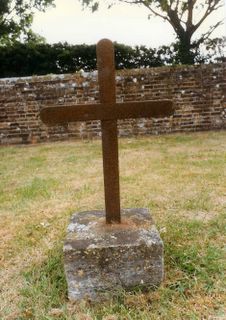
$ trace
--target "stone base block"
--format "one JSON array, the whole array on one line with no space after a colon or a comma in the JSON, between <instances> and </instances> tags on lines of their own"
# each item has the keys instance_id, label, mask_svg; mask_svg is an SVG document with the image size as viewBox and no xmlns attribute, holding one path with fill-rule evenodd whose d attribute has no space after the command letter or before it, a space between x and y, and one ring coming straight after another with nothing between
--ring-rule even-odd
<instances>
[{"instance_id":1,"label":"stone base block","mask_svg":"<svg viewBox=\"0 0 226 320\"><path fill-rule=\"evenodd\" d=\"M95 211L76 213L72 216L64 246L64 259L65 271L68 284L68 294L70 300L80 300L82 299L97 300L107 297L117 290L124 289L132 289L139 286L144 287L158 287L163 278L163 243L155 226L148 210L143 208L122 209L122 224L105 225L105 215L103 211Z\"/></svg>"}]
</instances>

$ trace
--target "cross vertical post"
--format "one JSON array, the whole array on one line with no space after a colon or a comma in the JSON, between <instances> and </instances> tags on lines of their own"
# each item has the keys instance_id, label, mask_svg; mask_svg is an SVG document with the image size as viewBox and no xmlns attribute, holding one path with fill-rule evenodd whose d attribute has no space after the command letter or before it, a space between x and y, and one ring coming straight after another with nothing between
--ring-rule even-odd
<instances>
[{"instance_id":1,"label":"cross vertical post","mask_svg":"<svg viewBox=\"0 0 226 320\"><path fill-rule=\"evenodd\" d=\"M101 120L102 138L103 165L104 175L105 202L106 220L108 224L121 222L120 207L119 171L118 150L117 125L117 120ZM110 106L109 108L116 103L115 74L114 49L112 42L106 39L102 39L97 45L97 61L98 75L100 98L100 102Z\"/></svg>"},{"instance_id":2,"label":"cross vertical post","mask_svg":"<svg viewBox=\"0 0 226 320\"><path fill-rule=\"evenodd\" d=\"M97 63L100 99L100 103L76 105L52 106L43 108L40 115L43 122L50 125L56 124L60 124L77 121L101 120L103 161L105 198L105 204L106 224L121 223L120 200L119 175L117 124L118 119L148 118L152 117L157 118L172 115L174 110L172 102L168 99L157 101L158 100L136 101L116 103L115 67L114 58L114 47L112 42L107 39L102 39L97 45Z\"/></svg>"}]
</instances>

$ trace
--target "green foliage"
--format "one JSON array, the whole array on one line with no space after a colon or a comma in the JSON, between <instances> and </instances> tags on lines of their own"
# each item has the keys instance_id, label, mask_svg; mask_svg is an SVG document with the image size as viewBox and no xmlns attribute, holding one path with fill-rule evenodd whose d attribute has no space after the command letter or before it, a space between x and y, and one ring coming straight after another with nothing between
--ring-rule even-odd
<instances>
[{"instance_id":1,"label":"green foliage","mask_svg":"<svg viewBox=\"0 0 226 320\"><path fill-rule=\"evenodd\" d=\"M220 38L208 39L204 44L200 45L198 49L196 49L195 60L198 63L206 63L213 62L213 57L215 57L214 60L216 62L221 62L225 60L224 53L226 45L226 37L224 37Z\"/></svg>"},{"instance_id":2,"label":"green foliage","mask_svg":"<svg viewBox=\"0 0 226 320\"><path fill-rule=\"evenodd\" d=\"M30 0L32 1L24 0L1 0L0 3L0 45L8 45L15 42L17 40L22 38L26 39L30 39L32 34L34 40L34 35L30 29L31 23L32 25L33 15L36 10L43 11L47 6L52 4L54 0Z\"/></svg>"},{"instance_id":3,"label":"green foliage","mask_svg":"<svg viewBox=\"0 0 226 320\"><path fill-rule=\"evenodd\" d=\"M36 44L31 42L24 44L18 42L11 46L1 48L0 53L0 77L26 76L33 75L41 75L53 73L55 74L66 73L70 73L82 70L89 71L96 69L96 45L70 45L66 43L48 44ZM164 65L162 60L157 55L155 49L149 49L143 46L134 48L116 43L115 45L116 51L116 68L119 69L141 68Z\"/></svg>"},{"instance_id":4,"label":"green foliage","mask_svg":"<svg viewBox=\"0 0 226 320\"><path fill-rule=\"evenodd\" d=\"M165 263L170 265L171 268L177 269L182 276L174 282L172 278L172 282L168 285L171 290L177 291L183 295L189 290L193 288L197 285L197 281L202 286L203 290L207 293L216 289L215 279L218 277L223 280L225 267L223 246L215 246L212 242L216 235L213 232L213 224L217 225L215 230L218 235L222 232L220 224L224 219L224 215L220 215L218 218L208 223L192 220L188 222L184 221L177 222L175 219L174 224L171 220L171 225L168 225L168 233L164 235L165 241ZM198 240L203 238L203 241Z\"/></svg>"},{"instance_id":5,"label":"green foliage","mask_svg":"<svg viewBox=\"0 0 226 320\"><path fill-rule=\"evenodd\" d=\"M47 259L38 265L33 266L30 270L24 273L26 284L21 293L23 300L21 304L22 318L29 314L30 318L37 318L47 319L44 316L45 312L52 309L62 305L62 300L66 299L67 290L67 286L66 281L63 270L63 262L62 249L60 246L59 248L55 248L48 253Z\"/></svg>"},{"instance_id":6,"label":"green foliage","mask_svg":"<svg viewBox=\"0 0 226 320\"><path fill-rule=\"evenodd\" d=\"M27 200L33 200L38 198L42 198L46 199L50 198L52 189L56 186L57 182L53 179L43 179L36 177L30 183L25 186L21 187L17 189L17 195L22 201Z\"/></svg>"},{"instance_id":7,"label":"green foliage","mask_svg":"<svg viewBox=\"0 0 226 320\"><path fill-rule=\"evenodd\" d=\"M40 75L50 74L73 73L81 70L88 71L96 70L96 49L95 45L70 45L67 43L59 43L53 44L37 43L30 33L31 40L26 43L16 42L12 45L1 47L0 52L0 78L6 77ZM116 69L123 69L144 68L155 67L165 65L174 65L180 63L180 56L178 47L178 43L174 43L169 46L162 46L158 49L148 48L145 46L139 46L131 47L126 45L115 43L115 53ZM221 61L223 57L223 53L224 39L217 39L207 42L202 51L193 52L195 58L195 62L200 63Z\"/></svg>"}]
</instances>

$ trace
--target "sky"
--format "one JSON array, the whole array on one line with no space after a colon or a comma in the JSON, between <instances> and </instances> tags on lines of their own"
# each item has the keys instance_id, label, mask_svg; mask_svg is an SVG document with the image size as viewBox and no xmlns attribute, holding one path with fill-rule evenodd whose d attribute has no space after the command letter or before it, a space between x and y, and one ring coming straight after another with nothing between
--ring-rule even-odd
<instances>
[{"instance_id":1,"label":"sky","mask_svg":"<svg viewBox=\"0 0 226 320\"><path fill-rule=\"evenodd\" d=\"M108 38L114 41L128 45L145 45L149 47L157 47L161 45L167 45L176 40L172 27L168 23L157 17L148 18L149 11L145 8L136 5L122 4L115 5L110 10L103 6L97 12L93 13L88 10L82 10L82 6L78 0L55 0L55 8L50 8L44 13L36 13L34 19L32 30L45 37L48 43L64 42L66 41L71 44L93 44L104 38ZM225 8L221 8L218 12L214 13L202 27L197 35L203 32L213 24L220 19L225 19L226 13ZM224 25L219 27L212 36L216 37L226 35L226 22Z\"/></svg>"}]
</instances>

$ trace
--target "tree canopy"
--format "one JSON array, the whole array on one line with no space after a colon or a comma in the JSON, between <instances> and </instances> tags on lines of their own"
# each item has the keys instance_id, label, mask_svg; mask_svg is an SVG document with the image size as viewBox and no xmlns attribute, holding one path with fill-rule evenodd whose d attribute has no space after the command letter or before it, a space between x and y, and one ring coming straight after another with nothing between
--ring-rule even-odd
<instances>
[{"instance_id":1,"label":"tree canopy","mask_svg":"<svg viewBox=\"0 0 226 320\"><path fill-rule=\"evenodd\" d=\"M44 11L46 7L52 4L54 0L1 0L0 3L0 45L8 45L18 40L22 38L20 37L25 37L25 39L40 39L31 31L30 27L32 23L33 16L36 10Z\"/></svg>"},{"instance_id":2,"label":"tree canopy","mask_svg":"<svg viewBox=\"0 0 226 320\"><path fill-rule=\"evenodd\" d=\"M119 3L123 2L128 4L142 6L146 7L149 12L149 17L157 16L168 22L172 27L176 34L178 42L178 55L181 63L188 64L194 63L195 53L199 48L199 46L207 40L213 32L223 21L216 21L214 25L210 26L198 39L194 39L194 35L200 27L208 18L211 14L223 6L224 6L224 0L151 0L114 0L116 1L107 0L103 1L110 7L118 2ZM93 0L80 0L83 6L91 8L92 12L97 10L101 1Z\"/></svg>"}]
</instances>

